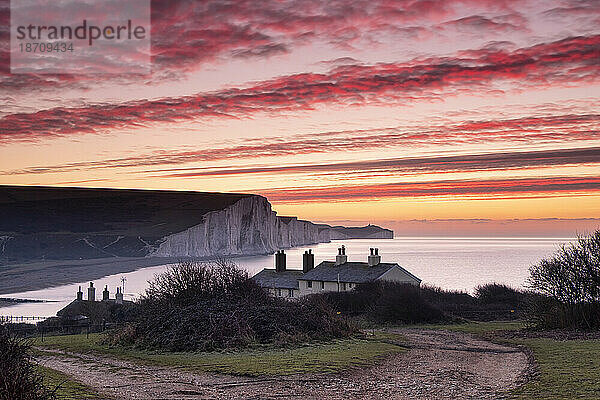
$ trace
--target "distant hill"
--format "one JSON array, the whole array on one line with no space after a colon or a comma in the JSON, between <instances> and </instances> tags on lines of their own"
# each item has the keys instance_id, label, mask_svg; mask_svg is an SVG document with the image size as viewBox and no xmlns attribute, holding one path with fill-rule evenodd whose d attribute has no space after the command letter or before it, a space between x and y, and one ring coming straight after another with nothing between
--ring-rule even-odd
<instances>
[{"instance_id":1,"label":"distant hill","mask_svg":"<svg viewBox=\"0 0 600 400\"><path fill-rule=\"evenodd\" d=\"M369 225L362 227L351 227L335 226L331 227L330 239L368 239L368 238L375 239L393 239L394 234L392 230L373 225Z\"/></svg>"},{"instance_id":2,"label":"distant hill","mask_svg":"<svg viewBox=\"0 0 600 400\"><path fill-rule=\"evenodd\" d=\"M276 215L267 199L259 195L174 191L44 187L0 186L0 264L9 264L37 260L71 260L119 257L203 257L266 254L278 249L324 242L336 239L393 237L393 232L373 225L354 228L336 227L299 220L295 217L281 217Z\"/></svg>"},{"instance_id":3,"label":"distant hill","mask_svg":"<svg viewBox=\"0 0 600 400\"><path fill-rule=\"evenodd\" d=\"M0 260L11 261L38 259L64 259L95 258L115 256L146 256L159 240L171 234L182 231L201 222L207 212L221 210L250 195L191 192L106 189L43 187L0 186Z\"/></svg>"}]
</instances>

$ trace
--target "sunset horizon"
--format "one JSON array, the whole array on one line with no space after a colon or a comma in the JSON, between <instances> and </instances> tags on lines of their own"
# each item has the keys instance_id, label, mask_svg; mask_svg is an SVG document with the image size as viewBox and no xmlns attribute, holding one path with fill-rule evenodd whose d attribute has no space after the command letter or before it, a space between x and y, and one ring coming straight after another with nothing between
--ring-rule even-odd
<instances>
[{"instance_id":1,"label":"sunset horizon","mask_svg":"<svg viewBox=\"0 0 600 400\"><path fill-rule=\"evenodd\" d=\"M576 236L600 227L600 37L597 2L581 0L525 1L376 1L318 3L252 2L152 2L150 52L153 73L86 74L85 66L68 73L11 73L10 55L3 46L0 70L1 103L0 116L0 184L250 193L265 196L280 215L290 215L316 222L365 225L370 223L392 228L399 235ZM0 0L1 25L9 25L9 2ZM2 30L0 38L7 45L10 32Z\"/></svg>"}]
</instances>

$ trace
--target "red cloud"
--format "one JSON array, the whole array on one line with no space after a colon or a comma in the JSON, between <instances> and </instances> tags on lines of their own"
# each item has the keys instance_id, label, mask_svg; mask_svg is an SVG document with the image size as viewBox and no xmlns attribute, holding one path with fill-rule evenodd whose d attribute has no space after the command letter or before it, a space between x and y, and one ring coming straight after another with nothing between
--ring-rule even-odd
<instances>
[{"instance_id":1,"label":"red cloud","mask_svg":"<svg viewBox=\"0 0 600 400\"><path fill-rule=\"evenodd\" d=\"M193 168L189 171L174 169L171 174L158 176L175 178L242 175L255 174L294 174L335 175L343 177L352 172L352 181L360 174L371 176L387 176L435 174L454 172L461 172L534 169L569 165L600 164L600 148L590 148L532 151L503 152L495 153L432 157L386 159L338 163L272 166L263 167Z\"/></svg>"},{"instance_id":2,"label":"red cloud","mask_svg":"<svg viewBox=\"0 0 600 400\"><path fill-rule=\"evenodd\" d=\"M600 114L575 114L539 117L527 117L503 120L468 121L463 123L434 126L400 127L360 130L325 132L306 135L294 135L284 139L262 138L246 138L241 143L228 147L205 148L200 151L191 151L181 152L173 151L141 155L132 157L31 168L14 171L3 171L4 175L37 174L87 169L142 167L185 164L195 162L212 162L231 159L250 159L260 157L281 157L300 154L331 153L402 147L409 148L453 144L498 143L520 143L527 145L567 144L572 145L597 139L600 135ZM566 153L574 150L564 150L559 157L555 152L551 158L544 152L538 153L546 163L557 162L567 163L573 160L573 156L567 158ZM589 162L591 150L593 158L596 154L594 149L583 149L584 153L577 153L574 157L579 158L579 162ZM176 169L156 172L183 172ZM531 153L523 153L521 157L531 156ZM504 155L505 161L509 162L509 155Z\"/></svg>"},{"instance_id":3,"label":"red cloud","mask_svg":"<svg viewBox=\"0 0 600 400\"><path fill-rule=\"evenodd\" d=\"M151 5L153 62L156 80L175 76L209 62L232 57L266 57L287 52L296 44L304 44L307 39L323 41L345 47L367 38L368 41L388 32L423 35L428 25L441 23L444 19L456 18L456 9L473 6L492 12L508 12L514 14L512 5L521 4L527 0L450 0L444 1L422 0L339 0L322 1L308 0L283 1L277 0L238 0L234 1L214 0L201 1L169 0L153 0ZM10 89L21 88L58 88L70 85L81 86L95 81L95 77L89 76L76 78L60 75L25 78L9 74L8 41L7 29L3 34L2 27L9 27L9 0L0 0L0 86ZM487 23L477 23L479 30L489 28L491 33L509 25L521 30L520 22L505 15L491 18L475 16L466 18L463 22L472 24L476 18L487 18ZM130 77L130 81L136 83L140 81L140 77ZM422 26L405 26L417 24Z\"/></svg>"},{"instance_id":4,"label":"red cloud","mask_svg":"<svg viewBox=\"0 0 600 400\"><path fill-rule=\"evenodd\" d=\"M529 178L504 180L500 179L478 180L449 180L429 182L404 182L385 184L357 185L322 187L307 187L295 189L280 189L258 192L272 201L282 203L330 201L350 201L392 198L429 197L463 197L487 199L495 199L561 196L569 194L600 194L600 177L553 177L549 178Z\"/></svg>"},{"instance_id":5,"label":"red cloud","mask_svg":"<svg viewBox=\"0 0 600 400\"><path fill-rule=\"evenodd\" d=\"M247 117L260 112L278 112L292 110L311 109L322 104L349 104L390 103L410 100L436 98L441 92L449 96L475 87L480 94L492 89L492 84L498 81L509 81L524 88L584 84L598 81L600 77L600 35L588 37L576 37L507 52L488 48L452 58L417 60L407 63L341 66L325 74L307 73L281 77L241 89L232 89L183 97L73 108L55 108L32 113L11 114L0 119L0 136L2 140L31 140L41 137L105 131L155 123L215 117Z\"/></svg>"}]
</instances>

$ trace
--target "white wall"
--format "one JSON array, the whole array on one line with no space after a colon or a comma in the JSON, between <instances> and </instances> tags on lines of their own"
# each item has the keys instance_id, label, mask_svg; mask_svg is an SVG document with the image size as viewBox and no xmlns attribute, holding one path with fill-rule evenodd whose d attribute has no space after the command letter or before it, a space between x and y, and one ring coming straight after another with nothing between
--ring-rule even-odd
<instances>
[{"instance_id":1,"label":"white wall","mask_svg":"<svg viewBox=\"0 0 600 400\"><path fill-rule=\"evenodd\" d=\"M268 290L269 294L275 297L288 298L298 298L299 296L299 290L292 289L292 297L289 296L289 289L278 289L268 288Z\"/></svg>"},{"instance_id":2,"label":"white wall","mask_svg":"<svg viewBox=\"0 0 600 400\"><path fill-rule=\"evenodd\" d=\"M380 277L379 276L378 280L382 280L395 282L413 284L411 285L420 286L420 281L416 280L410 275L401 269L397 267L393 267L393 268L389 270Z\"/></svg>"},{"instance_id":3,"label":"white wall","mask_svg":"<svg viewBox=\"0 0 600 400\"><path fill-rule=\"evenodd\" d=\"M324 288L321 288L321 281L312 281L312 288L308 288L308 281L299 280L300 296L304 296L310 294L320 293L327 292L338 292L338 282L324 282ZM346 291L351 290L356 286L352 283L346 283ZM340 282L339 291L344 291L342 282Z\"/></svg>"}]
</instances>

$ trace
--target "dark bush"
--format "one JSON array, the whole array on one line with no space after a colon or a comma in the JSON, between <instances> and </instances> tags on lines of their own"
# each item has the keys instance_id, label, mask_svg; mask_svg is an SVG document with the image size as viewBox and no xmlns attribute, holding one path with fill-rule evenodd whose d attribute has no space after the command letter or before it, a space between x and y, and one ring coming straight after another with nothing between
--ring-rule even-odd
<instances>
[{"instance_id":1,"label":"dark bush","mask_svg":"<svg viewBox=\"0 0 600 400\"><path fill-rule=\"evenodd\" d=\"M360 315L375 323L417 323L436 322L448 320L443 312L429 303L422 294L422 290L412 285L382 281L375 281L367 283L359 284L354 290L347 292L333 292L316 295L312 297L324 301L343 314L356 316Z\"/></svg>"},{"instance_id":2,"label":"dark bush","mask_svg":"<svg viewBox=\"0 0 600 400\"><path fill-rule=\"evenodd\" d=\"M468 319L481 321L518 319L522 317L532 294L528 292L517 290L500 284L489 284L481 286L476 290L476 297L461 291L447 290L431 286L417 287L398 283L377 281L358 285L353 291L325 293L317 295L337 310L346 315L363 317L373 322L410 323L438 322Z\"/></svg>"},{"instance_id":3,"label":"dark bush","mask_svg":"<svg viewBox=\"0 0 600 400\"><path fill-rule=\"evenodd\" d=\"M0 325L0 400L49 400L55 398L54 392L50 391L44 386L42 377L35 370L31 359L29 342L20 339L9 331L8 327L4 325Z\"/></svg>"},{"instance_id":4,"label":"dark bush","mask_svg":"<svg viewBox=\"0 0 600 400\"><path fill-rule=\"evenodd\" d=\"M409 284L402 284L391 282L377 282L379 287L379 297L372 307L372 317L376 322L385 323L390 323L401 322L409 324L420 323L440 322L448 320L442 311L426 301L420 288Z\"/></svg>"},{"instance_id":5,"label":"dark bush","mask_svg":"<svg viewBox=\"0 0 600 400\"><path fill-rule=\"evenodd\" d=\"M573 244L561 246L559 250L550 258L544 259L530 268L529 287L539 294L549 299L537 299L530 309L529 320L539 328L572 328L595 329L600 328L600 230L587 237L581 237Z\"/></svg>"},{"instance_id":6,"label":"dark bush","mask_svg":"<svg viewBox=\"0 0 600 400\"><path fill-rule=\"evenodd\" d=\"M475 297L483 304L494 304L514 308L521 308L527 303L527 294L520 290L515 289L506 285L497 283L489 283L487 284L478 286L475 290Z\"/></svg>"},{"instance_id":7,"label":"dark bush","mask_svg":"<svg viewBox=\"0 0 600 400\"><path fill-rule=\"evenodd\" d=\"M327 304L313 299L304 299L297 301L288 301L271 297L234 264L224 261L212 263L182 263L155 277L138 305L136 321L131 325L112 334L110 342L116 344L128 344L151 349L166 349L172 351L203 351L246 346L253 343L286 342L292 340L323 339L346 336L353 333L353 329L336 315Z\"/></svg>"}]
</instances>

